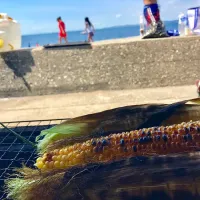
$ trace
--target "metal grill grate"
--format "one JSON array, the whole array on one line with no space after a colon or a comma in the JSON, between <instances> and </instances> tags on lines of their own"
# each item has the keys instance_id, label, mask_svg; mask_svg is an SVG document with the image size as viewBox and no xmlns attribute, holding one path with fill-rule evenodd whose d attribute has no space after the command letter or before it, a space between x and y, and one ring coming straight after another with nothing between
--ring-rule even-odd
<instances>
[{"instance_id":1,"label":"metal grill grate","mask_svg":"<svg viewBox=\"0 0 200 200\"><path fill-rule=\"evenodd\" d=\"M17 138L11 133L5 129L0 125L0 200L6 198L6 195L3 190L4 182L4 181L8 176L8 175L13 173L13 169L16 168L21 167L23 163L27 166L29 167L33 167L34 161L35 163L36 153L32 146L24 144L22 141ZM4 123L4 126L5 125L15 131L22 136L31 141L34 142L37 135L39 135L42 130L47 129L55 125L60 123L64 120L68 120L66 119L55 119L51 120L29 121Z\"/></svg>"}]
</instances>

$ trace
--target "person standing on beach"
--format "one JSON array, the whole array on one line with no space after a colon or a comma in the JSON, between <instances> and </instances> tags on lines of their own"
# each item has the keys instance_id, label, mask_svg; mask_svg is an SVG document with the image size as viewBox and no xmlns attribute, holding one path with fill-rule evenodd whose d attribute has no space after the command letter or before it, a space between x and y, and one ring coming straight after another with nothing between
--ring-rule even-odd
<instances>
[{"instance_id":1,"label":"person standing on beach","mask_svg":"<svg viewBox=\"0 0 200 200\"><path fill-rule=\"evenodd\" d=\"M165 29L165 27L160 17L160 13L159 8L157 1L158 0L143 0L144 4L144 16L147 22L150 27L150 28L147 32L143 37L143 39L154 38L168 37L168 35Z\"/></svg>"},{"instance_id":2,"label":"person standing on beach","mask_svg":"<svg viewBox=\"0 0 200 200\"><path fill-rule=\"evenodd\" d=\"M93 42L94 32L95 30L93 25L90 21L88 17L86 17L85 20L85 31L81 33L86 34L87 32L88 36L88 42Z\"/></svg>"},{"instance_id":3,"label":"person standing on beach","mask_svg":"<svg viewBox=\"0 0 200 200\"><path fill-rule=\"evenodd\" d=\"M59 43L61 44L63 38L67 44L67 34L65 28L65 24L62 20L61 17L58 17L57 19L59 30Z\"/></svg>"}]
</instances>

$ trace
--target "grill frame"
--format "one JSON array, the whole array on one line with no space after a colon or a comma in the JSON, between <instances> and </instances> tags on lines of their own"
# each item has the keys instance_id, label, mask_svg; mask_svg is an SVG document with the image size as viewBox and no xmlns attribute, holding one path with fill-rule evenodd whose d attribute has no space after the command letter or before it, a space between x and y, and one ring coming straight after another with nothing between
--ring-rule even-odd
<instances>
[{"instance_id":1,"label":"grill frame","mask_svg":"<svg viewBox=\"0 0 200 200\"><path fill-rule=\"evenodd\" d=\"M35 160L36 156L36 152L31 149L30 145L24 145L23 142L16 138L12 133L4 129L0 124L0 200L2 199L6 199L6 195L2 187L4 183L3 182L8 175L8 173L12 173L13 168L20 167L22 163L29 167L33 167ZM69 118L62 119L38 120L26 121L4 122L4 125L14 130L19 134L34 142L35 138L42 130L47 129L63 122L69 120ZM121 190L120 192L123 194L130 195L134 192L134 188L129 187ZM177 171L181 170L182 174L184 168L179 166L178 170L175 168L171 170L171 174L175 176L175 174L178 178L182 175L178 172L178 177L177 175ZM134 166L133 162L139 162L139 165L141 165L141 160L137 158L130 159L131 166ZM15 147L18 145L22 145L16 150L12 152L15 154L7 154L11 148ZM159 158L155 159L154 157L149 159L150 164L157 163ZM166 158L161 156L160 161L167 162ZM169 187L168 182L164 185L155 185L158 186ZM176 186L180 187L185 186L184 182ZM145 185L144 187L139 188L139 192L144 191L140 189L147 188ZM28 151L22 151L25 146ZM128 164L127 160L123 161L119 161ZM5 150L1 149L6 146L8 148ZM9 140L10 143L6 143L5 140ZM18 159L20 154L22 159ZM3 156L1 152L5 152ZM171 157L167 158L171 161ZM167 176L169 172L167 168L167 174ZM91 176L91 172L89 172L89 176ZM192 183L187 185L193 185L193 181ZM2 170L2 165L5 166ZM164 172L163 177L166 175ZM7 159L3 158L7 156ZM25 162L22 162L24 158ZM2 161L6 163L2 164ZM170 192L172 190L169 190L169 194ZM153 185L152 188L155 188ZM111 165L111 167L115 165ZM150 188L148 184L148 188ZM95 169L94 172L95 174ZM133 198L128 198L131 199Z\"/></svg>"},{"instance_id":2,"label":"grill frame","mask_svg":"<svg viewBox=\"0 0 200 200\"><path fill-rule=\"evenodd\" d=\"M25 144L12 133L7 130L0 125L0 200L5 199L6 195L3 188L5 179L9 177L13 172L13 169L21 167L23 163L24 164L29 167L33 167L34 162L37 155L36 154L36 150L32 147L29 145ZM4 124L4 125L13 130L19 134L32 142L34 142L36 137L41 131L52 127L63 122L63 121L70 120L67 118L63 118L61 119L36 120L26 121L1 122Z\"/></svg>"}]
</instances>

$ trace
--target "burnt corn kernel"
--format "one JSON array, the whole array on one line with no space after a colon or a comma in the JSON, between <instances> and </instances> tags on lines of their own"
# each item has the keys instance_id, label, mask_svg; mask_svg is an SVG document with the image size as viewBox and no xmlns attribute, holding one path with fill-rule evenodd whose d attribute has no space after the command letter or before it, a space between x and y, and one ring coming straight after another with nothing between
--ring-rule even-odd
<instances>
[{"instance_id":1,"label":"burnt corn kernel","mask_svg":"<svg viewBox=\"0 0 200 200\"><path fill-rule=\"evenodd\" d=\"M133 150L136 154L137 150L137 146L133 146Z\"/></svg>"},{"instance_id":2,"label":"burnt corn kernel","mask_svg":"<svg viewBox=\"0 0 200 200\"><path fill-rule=\"evenodd\" d=\"M188 133L187 135L187 139L188 141L192 141L192 135Z\"/></svg>"},{"instance_id":3,"label":"burnt corn kernel","mask_svg":"<svg viewBox=\"0 0 200 200\"><path fill-rule=\"evenodd\" d=\"M163 141L166 142L168 141L168 139L167 135L164 134L162 137Z\"/></svg>"},{"instance_id":4,"label":"burnt corn kernel","mask_svg":"<svg viewBox=\"0 0 200 200\"><path fill-rule=\"evenodd\" d=\"M157 142L158 141L160 141L160 136L158 134L156 137Z\"/></svg>"},{"instance_id":5,"label":"burnt corn kernel","mask_svg":"<svg viewBox=\"0 0 200 200\"><path fill-rule=\"evenodd\" d=\"M105 146L109 143L105 140L102 140L102 145Z\"/></svg>"},{"instance_id":6,"label":"burnt corn kernel","mask_svg":"<svg viewBox=\"0 0 200 200\"><path fill-rule=\"evenodd\" d=\"M97 144L95 140L92 141L92 146L96 146L96 144Z\"/></svg>"},{"instance_id":7,"label":"burnt corn kernel","mask_svg":"<svg viewBox=\"0 0 200 200\"><path fill-rule=\"evenodd\" d=\"M123 146L121 147L125 146L125 142L124 139L121 139L120 142L120 146Z\"/></svg>"}]
</instances>

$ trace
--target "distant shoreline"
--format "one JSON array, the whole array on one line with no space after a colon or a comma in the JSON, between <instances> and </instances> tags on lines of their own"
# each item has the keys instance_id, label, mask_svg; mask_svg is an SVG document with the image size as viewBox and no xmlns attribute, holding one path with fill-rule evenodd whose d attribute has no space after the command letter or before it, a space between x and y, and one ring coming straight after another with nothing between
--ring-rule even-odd
<instances>
[{"instance_id":1,"label":"distant shoreline","mask_svg":"<svg viewBox=\"0 0 200 200\"><path fill-rule=\"evenodd\" d=\"M97 28L96 31L105 29L106 30L117 28L122 28L135 26L139 26L139 24L128 24L126 25L112 26L100 28ZM35 35L33 36L39 35L54 34L58 33L56 32L49 32L45 33L38 33L26 34L22 34L22 36L30 36ZM173 20L169 21L171 20L167 20L163 22L166 23L178 23L178 20ZM83 30L81 29L79 30L68 30L68 34L69 33L81 32Z\"/></svg>"}]
</instances>

